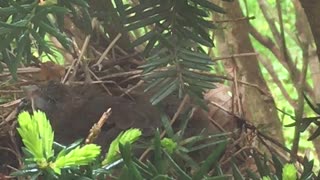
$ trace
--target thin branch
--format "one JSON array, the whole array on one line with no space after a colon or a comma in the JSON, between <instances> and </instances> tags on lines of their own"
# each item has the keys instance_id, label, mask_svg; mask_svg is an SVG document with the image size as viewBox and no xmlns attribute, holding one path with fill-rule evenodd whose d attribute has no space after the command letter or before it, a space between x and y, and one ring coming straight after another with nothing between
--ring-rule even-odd
<instances>
[{"instance_id":1,"label":"thin branch","mask_svg":"<svg viewBox=\"0 0 320 180\"><path fill-rule=\"evenodd\" d=\"M278 87L280 90L282 94L292 107L296 106L295 105L295 102L290 96L288 92L283 85L283 84L279 78L277 73L275 71L271 63L267 62L267 61L264 56L259 56L259 60L267 70L271 77L273 81Z\"/></svg>"},{"instance_id":2,"label":"thin branch","mask_svg":"<svg viewBox=\"0 0 320 180\"><path fill-rule=\"evenodd\" d=\"M228 56L223 56L215 58L212 59L213 63L214 62L221 60L236 58L242 57L253 56L258 56L259 54L260 53L253 52L251 53L247 53L235 54Z\"/></svg>"},{"instance_id":3,"label":"thin branch","mask_svg":"<svg viewBox=\"0 0 320 180\"><path fill-rule=\"evenodd\" d=\"M301 122L303 117L304 107L304 98L303 93L304 93L306 77L307 73L308 65L308 61L307 59L303 59L304 61L303 60L302 74L300 78L297 91L298 91L298 105L296 106L295 111L296 123L294 136L293 143L291 151L291 159L294 161L298 160L296 159L299 147L300 134L300 130Z\"/></svg>"},{"instance_id":4,"label":"thin branch","mask_svg":"<svg viewBox=\"0 0 320 180\"><path fill-rule=\"evenodd\" d=\"M290 75L290 78L294 85L297 84L298 78L299 76L300 78L301 73L297 67L295 65L292 60L290 56L288 56L289 61L288 59L287 63L284 59L282 54L280 50L271 38L264 36L260 33L257 31L258 30L251 25L253 24L249 24L249 29L250 33L258 42L271 51L271 52L285 68L286 68ZM312 88L306 83L305 82L306 92L312 97L314 97L314 94Z\"/></svg>"},{"instance_id":5,"label":"thin branch","mask_svg":"<svg viewBox=\"0 0 320 180\"><path fill-rule=\"evenodd\" d=\"M105 50L101 56L100 57L98 61L92 66L96 66L100 65L103 60L112 48L113 46L114 48L115 43L119 40L122 35L120 32L115 38L109 45Z\"/></svg>"},{"instance_id":6,"label":"thin branch","mask_svg":"<svg viewBox=\"0 0 320 180\"><path fill-rule=\"evenodd\" d=\"M89 36L86 36L85 41L81 49L79 57L73 61L71 65L68 69L67 72L61 82L64 83L66 82L68 77L69 77L69 73L70 74L72 69L76 69L82 59L84 55L84 51L85 53L88 46L89 42L91 38L91 35L87 35Z\"/></svg>"},{"instance_id":7,"label":"thin branch","mask_svg":"<svg viewBox=\"0 0 320 180\"><path fill-rule=\"evenodd\" d=\"M269 12L268 12L270 8L269 8L270 6L268 5L266 0L258 0L258 3L261 10L266 20L267 21L271 31L276 41L277 46L280 47L281 42L281 38L280 34L277 29L275 22L276 22L274 17L271 16Z\"/></svg>"},{"instance_id":8,"label":"thin branch","mask_svg":"<svg viewBox=\"0 0 320 180\"><path fill-rule=\"evenodd\" d=\"M251 17L243 17L231 19L221 20L216 20L211 22L214 23L218 23L233 22L242 21L247 20L251 20L256 18L253 16L249 16Z\"/></svg>"}]
</instances>

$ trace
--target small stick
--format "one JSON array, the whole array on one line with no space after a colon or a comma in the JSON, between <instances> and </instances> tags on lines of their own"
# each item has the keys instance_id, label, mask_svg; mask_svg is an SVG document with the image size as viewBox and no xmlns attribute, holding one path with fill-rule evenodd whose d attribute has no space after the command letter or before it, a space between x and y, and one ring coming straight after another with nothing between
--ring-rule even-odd
<instances>
[{"instance_id":1,"label":"small stick","mask_svg":"<svg viewBox=\"0 0 320 180\"><path fill-rule=\"evenodd\" d=\"M99 120L98 123L95 123L90 130L90 133L86 139L85 143L88 144L92 143L98 136L100 134L101 130L102 127L110 116L111 114L111 108L109 108L106 112L105 111Z\"/></svg>"},{"instance_id":2,"label":"small stick","mask_svg":"<svg viewBox=\"0 0 320 180\"><path fill-rule=\"evenodd\" d=\"M103 60L109 52L111 49L120 38L120 37L123 35L119 33L115 38L109 45L105 50L101 56L100 57L96 64L92 65L94 66L96 66L100 65Z\"/></svg>"}]
</instances>

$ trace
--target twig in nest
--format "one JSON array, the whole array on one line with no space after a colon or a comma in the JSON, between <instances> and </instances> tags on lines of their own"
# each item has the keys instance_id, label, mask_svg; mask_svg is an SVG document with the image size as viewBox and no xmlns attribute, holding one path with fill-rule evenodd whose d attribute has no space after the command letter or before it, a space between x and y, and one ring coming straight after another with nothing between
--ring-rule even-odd
<instances>
[{"instance_id":1,"label":"twig in nest","mask_svg":"<svg viewBox=\"0 0 320 180\"><path fill-rule=\"evenodd\" d=\"M16 73L19 74L28 74L37 73L41 71L41 69L37 67L24 67L22 68L18 68ZM1 77L11 76L11 74L9 70L10 69L5 68L3 72L3 73L0 74L0 78Z\"/></svg>"},{"instance_id":2,"label":"twig in nest","mask_svg":"<svg viewBox=\"0 0 320 180\"><path fill-rule=\"evenodd\" d=\"M100 77L101 80L102 78L102 80L115 78L128 76L140 74L139 75L142 76L140 75L143 71L141 70L134 70L132 71L124 72L116 73Z\"/></svg>"},{"instance_id":3,"label":"twig in nest","mask_svg":"<svg viewBox=\"0 0 320 180\"><path fill-rule=\"evenodd\" d=\"M88 35L86 38L81 50L79 57L73 61L70 67L68 68L67 72L64 77L62 81L62 83L65 83L67 79L68 78L70 73L72 69L76 69L78 66L84 55L84 53L86 50L88 46L89 42L91 38L91 35Z\"/></svg>"},{"instance_id":4,"label":"twig in nest","mask_svg":"<svg viewBox=\"0 0 320 180\"><path fill-rule=\"evenodd\" d=\"M90 130L90 133L86 139L85 143L87 144L91 143L97 138L101 131L101 129L102 127L110 116L111 114L111 108L109 108L106 112L105 111L99 120L98 123L95 123Z\"/></svg>"},{"instance_id":5,"label":"twig in nest","mask_svg":"<svg viewBox=\"0 0 320 180\"><path fill-rule=\"evenodd\" d=\"M101 81L101 77L100 79L94 72L89 69L90 74L91 74L96 80ZM106 90L106 92L110 95L112 95L111 91L107 88L108 87L103 84L100 85Z\"/></svg>"},{"instance_id":6,"label":"twig in nest","mask_svg":"<svg viewBox=\"0 0 320 180\"><path fill-rule=\"evenodd\" d=\"M125 96L123 95L128 95L129 93L143 84L145 82L142 80L140 80L137 84L127 90L120 95L120 97Z\"/></svg>"},{"instance_id":7,"label":"twig in nest","mask_svg":"<svg viewBox=\"0 0 320 180\"><path fill-rule=\"evenodd\" d=\"M16 106L21 103L21 102L23 98L19 98L21 99L17 99L10 102L5 103L0 105L1 108L7 108L11 107Z\"/></svg>"},{"instance_id":8,"label":"twig in nest","mask_svg":"<svg viewBox=\"0 0 320 180\"><path fill-rule=\"evenodd\" d=\"M111 49L120 38L120 37L123 35L119 33L115 38L109 45L105 50L97 62L97 63L94 64L93 67L95 66L99 66L103 60L109 52Z\"/></svg>"}]
</instances>

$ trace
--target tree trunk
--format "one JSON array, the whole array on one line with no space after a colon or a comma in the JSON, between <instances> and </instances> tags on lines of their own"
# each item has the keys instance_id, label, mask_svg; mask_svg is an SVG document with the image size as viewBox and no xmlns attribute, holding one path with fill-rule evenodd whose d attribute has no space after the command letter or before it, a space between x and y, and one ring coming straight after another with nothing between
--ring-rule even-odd
<instances>
[{"instance_id":1,"label":"tree trunk","mask_svg":"<svg viewBox=\"0 0 320 180\"><path fill-rule=\"evenodd\" d=\"M317 48L317 54L320 61L320 23L319 19L320 15L320 1L318 0L300 0L300 2L302 6L303 7L310 25L312 33L314 37Z\"/></svg>"},{"instance_id":2,"label":"tree trunk","mask_svg":"<svg viewBox=\"0 0 320 180\"><path fill-rule=\"evenodd\" d=\"M315 48L313 47L314 39L312 35L311 29L309 26L306 14L305 14L303 9L300 3L299 4L299 0L294 0L296 1L293 1L295 7L296 13L296 24L297 32L300 42L302 50L304 57L302 58L307 58L309 62L310 71L313 82L314 100L313 98L314 103L320 103L320 66L319 58L317 55ZM316 151L318 157L320 157L320 139L318 138L317 138L312 141ZM311 132L315 132L316 128L311 128Z\"/></svg>"},{"instance_id":3,"label":"tree trunk","mask_svg":"<svg viewBox=\"0 0 320 180\"><path fill-rule=\"evenodd\" d=\"M233 85L238 86L238 94L233 94L239 97L242 107L238 108L238 112L246 119L250 121L257 127L263 125L267 125L266 129L262 130L261 131L276 139L283 144L284 140L282 130L282 126L278 116L274 101L272 97L265 81L262 76L259 66L257 56L242 56L226 61L225 65L228 70L232 69L231 76L235 77L238 81L246 82L251 85L246 85L239 83ZM221 55L224 56L232 54L252 53L255 52L249 37L248 30L249 25L246 19L241 21L233 21L227 23L227 28L223 30L224 34L218 37L218 47ZM234 1L233 3L222 3L223 7L227 10L227 14L223 16L226 19L235 19L242 18L243 14L238 1Z\"/></svg>"}]
</instances>

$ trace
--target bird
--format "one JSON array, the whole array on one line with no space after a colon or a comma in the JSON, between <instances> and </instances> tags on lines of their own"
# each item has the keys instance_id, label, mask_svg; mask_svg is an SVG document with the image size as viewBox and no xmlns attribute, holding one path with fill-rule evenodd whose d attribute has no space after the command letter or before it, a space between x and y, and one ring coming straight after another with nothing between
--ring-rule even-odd
<instances>
[{"instance_id":1,"label":"bird","mask_svg":"<svg viewBox=\"0 0 320 180\"><path fill-rule=\"evenodd\" d=\"M161 127L160 113L158 109L150 104L148 101L142 102L136 102L123 97L112 96L98 90L97 86L92 85L88 86L71 86L51 81L45 85L33 85L24 87L23 89L27 95L27 101L29 102L24 109L31 111L31 109L40 110L46 114L51 124L55 134L55 139L58 143L65 144L70 144L78 139L87 137L91 128L100 118L103 113L109 108L111 108L111 114L102 128L98 137L94 143L106 147L115 139L120 132L132 128L137 128L141 130L143 138L152 136L156 129Z\"/></svg>"}]
</instances>

